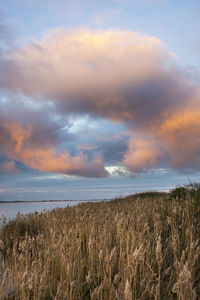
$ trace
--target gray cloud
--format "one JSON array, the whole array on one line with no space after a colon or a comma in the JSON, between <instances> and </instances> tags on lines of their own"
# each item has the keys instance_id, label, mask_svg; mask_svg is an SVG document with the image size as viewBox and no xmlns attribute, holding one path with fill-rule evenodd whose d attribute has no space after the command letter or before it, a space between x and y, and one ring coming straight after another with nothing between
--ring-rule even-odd
<instances>
[{"instance_id":1,"label":"gray cloud","mask_svg":"<svg viewBox=\"0 0 200 300\"><path fill-rule=\"evenodd\" d=\"M38 45L32 44L23 49L8 55L2 60L1 65L2 72L0 78L0 83L2 87L15 93L19 92L37 98L41 101L42 97L55 101L56 107L65 112L89 113L109 118L115 120L127 121L131 120L141 121L163 117L161 114L171 113L177 107L185 105L195 95L195 89L185 78L183 72L173 64L171 54L166 51L163 44L157 39L150 37L145 37L129 32L93 32L86 30L68 32L57 30Z\"/></svg>"},{"instance_id":2,"label":"gray cloud","mask_svg":"<svg viewBox=\"0 0 200 300\"><path fill-rule=\"evenodd\" d=\"M79 151L74 155L66 149L62 149L62 143L75 139L73 138L75 137L66 130L67 126L66 120L52 119L53 115L47 111L46 112L41 109L35 112L26 108L22 105L15 110L15 105L13 105L12 110L8 110L7 105L10 106L6 101L3 105L1 102L0 108L4 108L0 112L0 155L4 155L4 159L0 164L0 172L5 173L17 172L16 163L22 163L30 168L43 172L48 172L63 173L72 175L76 175L88 177L103 177L108 175L104 168L103 158L100 156L93 156L93 159L89 160L87 155L82 152L84 151ZM65 133L63 133L63 126L65 126Z\"/></svg>"},{"instance_id":3,"label":"gray cloud","mask_svg":"<svg viewBox=\"0 0 200 300\"><path fill-rule=\"evenodd\" d=\"M95 170L104 163L101 156L105 155L106 161L115 161L119 158L119 164L123 163L131 172L140 172L163 163L177 169L200 168L199 150L200 146L199 135L200 130L199 117L200 113L199 104L199 86L186 76L186 72L175 64L175 56L167 50L162 42L153 37L144 36L128 31L92 31L88 29L74 30L67 32L61 28L52 32L37 44L30 44L23 48L6 54L1 58L0 65L2 71L0 75L0 88L10 94L22 94L33 99L36 104L49 102L53 103L52 110L64 117L70 114L87 114L95 117L106 118L115 122L127 124L127 133L130 137L128 148L124 141L119 141L119 145L108 142L106 146L102 145L97 150L103 154L94 159ZM39 150L39 144L44 144L45 149L51 149L50 159L55 159L57 154L50 146L57 144L58 133L52 134L55 124L51 127L47 121L40 130L36 123L32 129L20 129L23 136L23 140ZM91 163L82 153L77 169L72 171L70 166L69 173L86 175L86 165ZM6 127L7 135L12 135L12 131ZM46 133L48 137L45 144L42 140ZM59 166L61 154L60 152L57 163ZM66 161L73 158L67 154ZM38 165L38 159L31 166ZM181 156L179 154L181 144ZM90 173L93 174L93 166ZM100 171L101 175L106 173ZM62 167L59 172L63 172Z\"/></svg>"}]
</instances>

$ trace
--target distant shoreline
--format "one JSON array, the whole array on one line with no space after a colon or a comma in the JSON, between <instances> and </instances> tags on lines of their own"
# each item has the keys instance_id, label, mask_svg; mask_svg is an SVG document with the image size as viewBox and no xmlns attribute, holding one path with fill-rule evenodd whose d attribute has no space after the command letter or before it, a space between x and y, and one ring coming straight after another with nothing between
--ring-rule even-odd
<instances>
[{"instance_id":1,"label":"distant shoreline","mask_svg":"<svg viewBox=\"0 0 200 300\"><path fill-rule=\"evenodd\" d=\"M89 200L34 200L36 201L32 200L30 201L26 200L22 200L8 201L0 201L0 204L6 204L11 203L9 204L16 203L48 203L55 202L53 203L57 202L55 203L64 202L94 202L103 201L107 199L91 199Z\"/></svg>"}]
</instances>

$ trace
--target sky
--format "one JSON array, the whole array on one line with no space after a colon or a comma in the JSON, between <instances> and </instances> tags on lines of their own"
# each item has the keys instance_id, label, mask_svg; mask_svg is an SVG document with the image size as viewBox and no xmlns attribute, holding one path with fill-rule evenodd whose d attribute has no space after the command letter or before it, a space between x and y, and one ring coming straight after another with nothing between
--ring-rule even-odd
<instances>
[{"instance_id":1,"label":"sky","mask_svg":"<svg viewBox=\"0 0 200 300\"><path fill-rule=\"evenodd\" d=\"M35 0L0 0L0 201L23 200L103 199L148 190L168 190L178 185L200 180L200 37L200 5L198 0L106 0L59 0L55 1Z\"/></svg>"}]
</instances>

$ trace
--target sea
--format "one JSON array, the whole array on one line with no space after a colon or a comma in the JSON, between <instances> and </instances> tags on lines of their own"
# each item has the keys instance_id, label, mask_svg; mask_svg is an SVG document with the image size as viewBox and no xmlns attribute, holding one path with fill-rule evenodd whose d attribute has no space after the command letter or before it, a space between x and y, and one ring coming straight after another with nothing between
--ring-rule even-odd
<instances>
[{"instance_id":1,"label":"sea","mask_svg":"<svg viewBox=\"0 0 200 300\"><path fill-rule=\"evenodd\" d=\"M63 208L69 206L73 206L86 201L77 201L70 200L66 201L37 201L17 202L10 202L12 201L0 203L0 227L3 222L8 221L15 218L19 213L24 215L35 212L40 212L50 210L57 208ZM94 202L98 200L90 200Z\"/></svg>"}]
</instances>

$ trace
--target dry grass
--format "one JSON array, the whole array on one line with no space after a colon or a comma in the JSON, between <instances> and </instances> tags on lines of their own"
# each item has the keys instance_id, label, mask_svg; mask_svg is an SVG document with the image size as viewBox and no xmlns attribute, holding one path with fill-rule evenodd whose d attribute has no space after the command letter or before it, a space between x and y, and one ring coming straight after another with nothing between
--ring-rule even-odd
<instances>
[{"instance_id":1,"label":"dry grass","mask_svg":"<svg viewBox=\"0 0 200 300\"><path fill-rule=\"evenodd\" d=\"M69 207L39 214L35 213L27 216L18 216L17 220L9 223L1 230L0 239L1 258L5 271L0 289L0 299L18 299L23 300L32 299L36 300L53 299L59 300L86 299L108 299L112 300L119 299L182 299L187 300L200 298L200 242L199 238L200 226L200 199L190 193L186 193L183 200L166 194L157 195L151 194L132 196L107 202L81 204L74 207ZM9 286L10 282L9 275L15 280L11 289Z\"/></svg>"}]
</instances>

